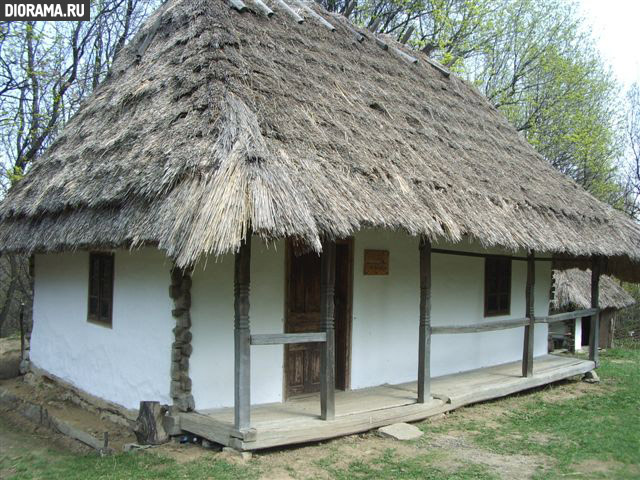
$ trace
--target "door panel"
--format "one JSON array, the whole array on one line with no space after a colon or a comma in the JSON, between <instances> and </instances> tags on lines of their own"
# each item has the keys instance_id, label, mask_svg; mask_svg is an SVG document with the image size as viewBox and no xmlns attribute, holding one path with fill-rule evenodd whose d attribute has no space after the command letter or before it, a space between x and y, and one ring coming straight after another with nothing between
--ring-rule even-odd
<instances>
[{"instance_id":1,"label":"door panel","mask_svg":"<svg viewBox=\"0 0 640 480\"><path fill-rule=\"evenodd\" d=\"M286 312L285 333L321 332L320 303L320 271L321 265L320 256L314 253L310 253L296 256L292 247L288 245L286 254L287 258ZM351 241L338 244L336 251L335 323L336 333L336 386L343 389L347 388L349 362L351 315L351 280L352 268ZM285 397L303 394L318 392L320 387L322 343L285 344Z\"/></svg>"},{"instance_id":2,"label":"door panel","mask_svg":"<svg viewBox=\"0 0 640 480\"><path fill-rule=\"evenodd\" d=\"M298 256L294 254L293 248L288 248L288 261L289 269L287 290L288 308L285 329L285 333L298 333L317 332L321 331L320 312L320 257L314 253L310 253ZM321 345L315 343L285 345L286 392L287 396L318 392L320 388L320 365Z\"/></svg>"}]
</instances>

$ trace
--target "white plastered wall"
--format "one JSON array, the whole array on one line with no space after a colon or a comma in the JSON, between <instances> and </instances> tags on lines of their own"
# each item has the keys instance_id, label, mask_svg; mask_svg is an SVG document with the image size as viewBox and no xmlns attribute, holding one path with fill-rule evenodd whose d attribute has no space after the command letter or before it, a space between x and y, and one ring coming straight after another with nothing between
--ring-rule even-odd
<instances>
[{"instance_id":1,"label":"white plastered wall","mask_svg":"<svg viewBox=\"0 0 640 480\"><path fill-rule=\"evenodd\" d=\"M34 324L31 340L31 360L38 367L70 383L91 394L111 401L128 408L138 408L140 400L154 400L170 404L169 387L172 332L175 322L171 315L172 303L168 295L170 263L157 249L146 248L133 252L118 250L115 255L112 329L87 322L89 254L85 252L37 255L35 259Z\"/></svg>"},{"instance_id":2,"label":"white plastered wall","mask_svg":"<svg viewBox=\"0 0 640 480\"><path fill-rule=\"evenodd\" d=\"M233 283L234 255L226 255L216 260L211 259L205 264L198 265L193 274L191 318L192 318L193 352L190 361L190 374L192 381L192 391L197 409L202 409L233 405L234 391L234 304ZM252 243L250 305L251 333L282 333L284 328L284 304L285 270L284 241L268 247L255 237ZM283 381L283 346L251 346L251 403L256 404L282 401Z\"/></svg>"},{"instance_id":3,"label":"white plastered wall","mask_svg":"<svg viewBox=\"0 0 640 480\"><path fill-rule=\"evenodd\" d=\"M417 372L418 320L418 240L405 234L379 231L367 231L355 235L352 361L352 388L415 380ZM190 368L196 407L202 409L233 405L234 340L233 335L233 256L228 255L196 268L193 275L192 306L193 353ZM433 254L432 325L470 324L484 321L484 258ZM432 375L436 376L521 359L523 343L523 327L509 330L476 334L440 335L432 337ZM252 333L281 333L284 327L284 298L285 272L284 241L268 247L254 238L252 245L250 312ZM253 346L251 350L251 404L282 401L283 385L283 346ZM525 308L526 263L514 261L512 265L512 291L511 316L492 317L492 320L523 317ZM364 248L390 250L390 276L363 276ZM551 275L549 262L536 262L536 314L547 315ZM535 333L535 355L545 354L547 346L547 327L540 323ZM474 244L448 245L440 243L437 247L466 251L487 252ZM495 248L491 253L507 253Z\"/></svg>"},{"instance_id":4,"label":"white plastered wall","mask_svg":"<svg viewBox=\"0 0 640 480\"><path fill-rule=\"evenodd\" d=\"M399 232L366 231L355 235L352 354L352 389L382 384L415 381L417 374L419 295L418 239ZM493 320L524 317L525 311L526 261L512 261L511 315L484 319L484 258L448 255L434 253L432 257L432 325L470 324ZM523 344L523 327L507 330L468 334L432 335L431 364L431 376L438 376L521 359ZM536 262L535 311L537 315L547 315L551 277L550 262ZM389 249L389 276L363 276L364 249ZM547 324L536 324L534 356L547 354ZM453 245L441 243L433 247L464 251L488 252L471 243ZM507 253L497 249L491 249L489 253Z\"/></svg>"},{"instance_id":5,"label":"white plastered wall","mask_svg":"<svg viewBox=\"0 0 640 480\"><path fill-rule=\"evenodd\" d=\"M31 359L34 364L92 394L131 408L137 408L139 400L157 400L170 404L169 391L171 347L175 322L171 315L172 303L168 295L170 263L162 253L151 248L133 252L117 251L115 265L113 329L87 323L88 252L37 255ZM352 360L352 388L415 380L417 368L418 320L418 240L405 234L379 231L365 231L355 236ZM193 355L190 360L190 375L193 381L193 393L198 410L233 405L234 340L233 335L233 255L227 255L198 266L193 273L192 310ZM437 325L483 322L483 258L433 254L432 324ZM503 331L432 337L432 372L434 376L521 359L523 328ZM250 314L252 333L277 333L283 331L285 272L284 241L268 247L255 238L252 245ZM251 392L253 404L282 401L283 385L283 346L256 346L252 347ZM390 276L363 276L364 250L368 248L390 250ZM513 261L511 317L523 317L526 263ZM547 314L550 282L550 262L536 262L536 314ZM535 355L546 354L547 325L537 325L535 339ZM440 244L435 247L485 252L474 244L448 245Z\"/></svg>"}]
</instances>

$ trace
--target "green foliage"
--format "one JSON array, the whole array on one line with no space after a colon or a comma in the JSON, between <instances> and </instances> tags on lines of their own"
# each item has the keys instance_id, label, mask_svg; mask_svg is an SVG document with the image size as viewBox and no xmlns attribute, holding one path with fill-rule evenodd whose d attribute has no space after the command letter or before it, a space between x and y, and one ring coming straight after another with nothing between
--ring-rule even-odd
<instances>
[{"instance_id":1,"label":"green foliage","mask_svg":"<svg viewBox=\"0 0 640 480\"><path fill-rule=\"evenodd\" d=\"M575 4L559 0L509 0L496 12L492 25L494 39L480 50L479 55L467 62L465 73L525 136L538 152L556 168L572 178L599 199L616 206L622 206L622 193L617 176L617 160L620 154L618 88L611 74L593 46L593 40L575 12Z\"/></svg>"}]
</instances>

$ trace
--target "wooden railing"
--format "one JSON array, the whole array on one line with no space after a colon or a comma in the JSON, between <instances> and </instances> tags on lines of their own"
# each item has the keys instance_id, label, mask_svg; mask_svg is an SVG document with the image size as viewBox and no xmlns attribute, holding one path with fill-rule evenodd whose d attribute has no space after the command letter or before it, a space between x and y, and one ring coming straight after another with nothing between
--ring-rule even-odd
<instances>
[{"instance_id":1,"label":"wooden railing","mask_svg":"<svg viewBox=\"0 0 640 480\"><path fill-rule=\"evenodd\" d=\"M525 318L507 319L509 320L482 322L474 324L460 325L437 326L431 327L431 334L435 335L442 334L453 334L474 333L515 328L525 326L529 324L529 318ZM580 318L593 316L600 311L596 308L579 310L546 316L534 317L536 323L553 323Z\"/></svg>"},{"instance_id":2,"label":"wooden railing","mask_svg":"<svg viewBox=\"0 0 640 480\"><path fill-rule=\"evenodd\" d=\"M266 334L252 334L250 337L250 341L251 345L278 345L289 344L312 343L325 343L327 337L326 332L314 332L310 333Z\"/></svg>"},{"instance_id":3,"label":"wooden railing","mask_svg":"<svg viewBox=\"0 0 640 480\"><path fill-rule=\"evenodd\" d=\"M595 315L599 312L599 308L592 308L590 309L585 309L568 312L564 312L559 314L550 315L545 317L536 317L535 319L536 323L553 323L581 318L586 317L590 317Z\"/></svg>"},{"instance_id":4,"label":"wooden railing","mask_svg":"<svg viewBox=\"0 0 640 480\"><path fill-rule=\"evenodd\" d=\"M526 325L530 322L528 318L518 318L516 319L512 319L500 321L484 322L475 324L463 325L441 326L436 326L431 328L431 334L451 334L474 333L480 332L500 330L521 327Z\"/></svg>"},{"instance_id":5,"label":"wooden railing","mask_svg":"<svg viewBox=\"0 0 640 480\"><path fill-rule=\"evenodd\" d=\"M599 308L592 308L578 310L540 317L535 316L497 321L482 322L474 324L441 326L430 327L430 335L447 334L456 334L473 333L503 330L520 327L526 327L530 328L534 325L544 323L548 324L580 318L587 317L593 317L595 325L598 321L600 310ZM523 376L531 376L533 373L533 345L528 345L527 333L532 337L533 333L525 328L525 345L523 351ZM592 336L590 348L590 357L593 358L593 351L597 351L597 338Z\"/></svg>"}]
</instances>

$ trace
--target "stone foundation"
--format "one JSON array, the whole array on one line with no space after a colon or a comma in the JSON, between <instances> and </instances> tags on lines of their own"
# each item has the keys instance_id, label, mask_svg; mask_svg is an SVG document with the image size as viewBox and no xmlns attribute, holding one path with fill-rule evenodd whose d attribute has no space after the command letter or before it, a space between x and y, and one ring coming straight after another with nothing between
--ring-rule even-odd
<instances>
[{"instance_id":1,"label":"stone foundation","mask_svg":"<svg viewBox=\"0 0 640 480\"><path fill-rule=\"evenodd\" d=\"M176 325L173 331L175 338L172 348L171 378L170 391L174 409L184 412L194 410L195 406L194 399L191 393L192 382L189 376L189 361L192 351L191 338L192 340L190 311L191 301L191 288L192 280L190 271L178 268L172 268L171 276L170 296L175 304L172 314L176 321Z\"/></svg>"}]
</instances>

